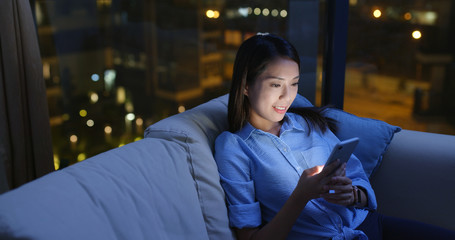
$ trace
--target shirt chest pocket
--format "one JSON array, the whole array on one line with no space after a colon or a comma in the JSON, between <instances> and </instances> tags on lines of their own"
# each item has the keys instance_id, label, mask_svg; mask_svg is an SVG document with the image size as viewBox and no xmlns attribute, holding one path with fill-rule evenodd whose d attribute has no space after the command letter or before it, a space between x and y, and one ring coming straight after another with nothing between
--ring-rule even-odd
<instances>
[{"instance_id":1,"label":"shirt chest pocket","mask_svg":"<svg viewBox=\"0 0 455 240\"><path fill-rule=\"evenodd\" d=\"M304 151L300 151L295 154L295 157L298 164L304 169L310 168L319 165L324 165L330 153L328 148L324 146L314 146Z\"/></svg>"}]
</instances>

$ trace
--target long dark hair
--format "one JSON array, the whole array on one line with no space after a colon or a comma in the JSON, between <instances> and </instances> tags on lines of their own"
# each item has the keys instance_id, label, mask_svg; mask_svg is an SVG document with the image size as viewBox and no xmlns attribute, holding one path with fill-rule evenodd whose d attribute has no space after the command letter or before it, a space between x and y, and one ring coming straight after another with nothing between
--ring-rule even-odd
<instances>
[{"instance_id":1,"label":"long dark hair","mask_svg":"<svg viewBox=\"0 0 455 240\"><path fill-rule=\"evenodd\" d=\"M286 40L278 36L270 34L258 34L244 41L239 48L235 59L231 86L228 105L228 111L229 131L235 132L242 128L249 118L250 108L250 104L247 96L245 96L245 87L253 85L257 78L265 69L269 63L278 57L288 58L297 63L300 70L300 59L297 51L293 45ZM314 126L324 132L329 127L334 128L333 120L323 117L321 113L324 109L312 107L310 108L299 108L289 109L289 112L294 112L300 114L310 126L311 130Z\"/></svg>"}]
</instances>

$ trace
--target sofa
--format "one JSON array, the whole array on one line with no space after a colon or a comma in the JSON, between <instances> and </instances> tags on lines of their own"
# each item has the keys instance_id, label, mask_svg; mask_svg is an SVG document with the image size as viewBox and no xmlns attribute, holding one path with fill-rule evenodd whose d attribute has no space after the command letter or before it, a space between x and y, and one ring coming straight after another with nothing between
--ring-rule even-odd
<instances>
[{"instance_id":1,"label":"sofa","mask_svg":"<svg viewBox=\"0 0 455 240\"><path fill-rule=\"evenodd\" d=\"M148 127L143 139L100 154L68 167L54 172L0 195L0 239L172 239L235 239L235 235L230 228L224 193L220 185L216 164L213 158L213 145L218 134L227 129L227 94L187 111L162 120ZM336 135L341 139L359 135L361 140L354 154L366 160L364 167L376 192L380 213L422 221L455 230L455 148L455 136L404 130L381 121L358 117L333 108L325 113L341 123ZM294 103L297 106L310 106L310 102L299 95Z\"/></svg>"}]
</instances>

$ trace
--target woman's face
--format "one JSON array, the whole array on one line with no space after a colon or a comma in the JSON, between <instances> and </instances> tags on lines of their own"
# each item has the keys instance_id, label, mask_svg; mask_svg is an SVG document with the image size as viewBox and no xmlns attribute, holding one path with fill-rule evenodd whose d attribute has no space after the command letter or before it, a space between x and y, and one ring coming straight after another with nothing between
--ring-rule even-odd
<instances>
[{"instance_id":1,"label":"woman's face","mask_svg":"<svg viewBox=\"0 0 455 240\"><path fill-rule=\"evenodd\" d=\"M283 58L279 57L267 65L265 70L258 76L254 84L247 86L245 90L245 94L248 98L250 103L250 115L249 122L256 128L269 132L274 132L280 128L280 122L296 97L298 89L299 73L298 64L289 58Z\"/></svg>"}]
</instances>

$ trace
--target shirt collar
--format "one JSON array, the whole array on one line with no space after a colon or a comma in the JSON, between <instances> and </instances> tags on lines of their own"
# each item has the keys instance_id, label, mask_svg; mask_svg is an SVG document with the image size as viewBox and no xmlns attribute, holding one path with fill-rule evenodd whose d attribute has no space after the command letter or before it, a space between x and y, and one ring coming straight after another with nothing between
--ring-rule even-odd
<instances>
[{"instance_id":1,"label":"shirt collar","mask_svg":"<svg viewBox=\"0 0 455 240\"><path fill-rule=\"evenodd\" d=\"M305 132L305 128L298 122L296 118L301 118L298 114L292 113L286 113L283 120L283 123L280 130L280 135L286 131L294 129L300 130ZM258 132L265 133L261 130L257 129L248 122L246 122L242 129L241 129L235 133L244 140L245 140L255 132Z\"/></svg>"}]
</instances>

